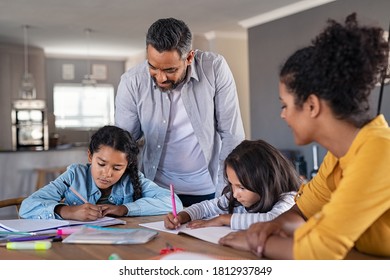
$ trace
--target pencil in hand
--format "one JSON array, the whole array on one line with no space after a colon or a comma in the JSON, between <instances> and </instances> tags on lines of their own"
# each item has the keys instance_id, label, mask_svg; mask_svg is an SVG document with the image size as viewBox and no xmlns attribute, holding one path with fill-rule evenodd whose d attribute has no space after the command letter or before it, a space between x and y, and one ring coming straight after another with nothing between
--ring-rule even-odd
<instances>
[{"instance_id":1,"label":"pencil in hand","mask_svg":"<svg viewBox=\"0 0 390 280\"><path fill-rule=\"evenodd\" d=\"M175 218L177 217L176 205L174 192L174 188L173 184L170 184L171 197L172 205L172 212Z\"/></svg>"},{"instance_id":2,"label":"pencil in hand","mask_svg":"<svg viewBox=\"0 0 390 280\"><path fill-rule=\"evenodd\" d=\"M71 191L85 203L88 203L88 201L79 193L71 186L70 186L68 182L64 181L63 182L70 190Z\"/></svg>"}]
</instances>

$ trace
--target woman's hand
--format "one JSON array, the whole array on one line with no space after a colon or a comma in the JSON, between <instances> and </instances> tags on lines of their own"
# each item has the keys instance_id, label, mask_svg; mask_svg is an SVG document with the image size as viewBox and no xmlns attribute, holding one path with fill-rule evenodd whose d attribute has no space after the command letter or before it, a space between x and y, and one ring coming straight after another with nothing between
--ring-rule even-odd
<instances>
[{"instance_id":1,"label":"woman's hand","mask_svg":"<svg viewBox=\"0 0 390 280\"><path fill-rule=\"evenodd\" d=\"M265 244L268 238L272 235L278 235L282 237L287 237L286 233L282 230L282 226L278 223L274 221L268 222L261 222L253 224L250 226L246 233L246 240L250 250L257 256L262 257Z\"/></svg>"},{"instance_id":2,"label":"woman's hand","mask_svg":"<svg viewBox=\"0 0 390 280\"><path fill-rule=\"evenodd\" d=\"M232 232L227 235L223 237L219 240L219 244L237 249L246 251L250 251L250 248L246 238L247 232L245 231L238 231L236 232Z\"/></svg>"},{"instance_id":3,"label":"woman's hand","mask_svg":"<svg viewBox=\"0 0 390 280\"><path fill-rule=\"evenodd\" d=\"M230 233L219 240L219 244L232 247L241 250L250 251L259 257L263 257L263 250L266 242L269 236L273 235L286 236L281 227L278 223L272 222L260 222L251 225L249 229L245 231L239 231Z\"/></svg>"}]
</instances>

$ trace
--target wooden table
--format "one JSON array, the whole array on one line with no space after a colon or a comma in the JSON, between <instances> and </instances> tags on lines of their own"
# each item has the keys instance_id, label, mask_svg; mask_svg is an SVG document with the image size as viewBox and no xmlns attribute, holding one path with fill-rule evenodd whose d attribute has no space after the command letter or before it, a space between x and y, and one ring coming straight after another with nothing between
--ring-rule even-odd
<instances>
[{"instance_id":1,"label":"wooden table","mask_svg":"<svg viewBox=\"0 0 390 280\"><path fill-rule=\"evenodd\" d=\"M85 244L67 244L60 242L52 242L52 248L43 251L25 250L8 250L4 247L0 247L0 259L5 260L27 260L31 259L54 260L107 260L112 253L116 253L123 259L141 260L156 259L160 258L160 250L166 247L167 242L175 247L182 248L189 252L205 254L228 259L258 259L255 255L249 252L242 251L200 240L196 238L183 234L178 235L164 232L159 232L158 236L154 239L145 244L135 245L107 245ZM130 228L139 227L139 223L145 223L159 221L163 220L163 216L147 216L143 217L131 217L121 218L127 221L127 225L117 225L114 227Z\"/></svg>"}]
</instances>

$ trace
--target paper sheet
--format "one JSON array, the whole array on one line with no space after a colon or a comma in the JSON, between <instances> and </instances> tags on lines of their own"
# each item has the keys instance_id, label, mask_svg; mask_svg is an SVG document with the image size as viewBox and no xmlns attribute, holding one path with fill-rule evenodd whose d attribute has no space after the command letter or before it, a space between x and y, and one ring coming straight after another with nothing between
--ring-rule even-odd
<instances>
[{"instance_id":1,"label":"paper sheet","mask_svg":"<svg viewBox=\"0 0 390 280\"><path fill-rule=\"evenodd\" d=\"M234 231L229 227L225 226L215 227L207 227L194 229L188 228L187 229L186 225L182 225L178 230L174 230L166 229L162 220L157 222L146 223L138 224L141 226L161 231L170 233L175 234L183 233L197 238L206 241L216 244L218 244L219 239L224 236Z\"/></svg>"},{"instance_id":2,"label":"paper sheet","mask_svg":"<svg viewBox=\"0 0 390 280\"><path fill-rule=\"evenodd\" d=\"M92 225L96 225L105 226L119 224L125 224L125 221L111 217L104 217L99 220L87 222L70 220L48 219L20 219L0 220L0 230L8 231L13 232L35 232L48 230L66 226L85 225L87 224Z\"/></svg>"}]
</instances>

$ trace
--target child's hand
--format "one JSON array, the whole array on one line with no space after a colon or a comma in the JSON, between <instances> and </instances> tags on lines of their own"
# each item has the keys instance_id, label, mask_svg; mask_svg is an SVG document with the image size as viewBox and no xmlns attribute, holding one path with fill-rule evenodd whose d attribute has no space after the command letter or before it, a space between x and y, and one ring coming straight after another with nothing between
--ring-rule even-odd
<instances>
[{"instance_id":1,"label":"child's hand","mask_svg":"<svg viewBox=\"0 0 390 280\"><path fill-rule=\"evenodd\" d=\"M222 214L217 217L207 220L195 220L190 222L187 226L187 227L192 228L198 228L216 226L230 226L231 214Z\"/></svg>"},{"instance_id":2,"label":"child's hand","mask_svg":"<svg viewBox=\"0 0 390 280\"><path fill-rule=\"evenodd\" d=\"M104 204L100 205L102 213L102 216L118 216L123 217L121 216L126 216L128 212L128 208L126 206L122 205L115 205L107 204Z\"/></svg>"},{"instance_id":3,"label":"child's hand","mask_svg":"<svg viewBox=\"0 0 390 280\"><path fill-rule=\"evenodd\" d=\"M55 209L55 212L60 215L63 219L73 220L84 221L94 221L99 218L103 217L101 209L101 207L93 204L87 203L84 204L75 206L62 205L58 205Z\"/></svg>"},{"instance_id":4,"label":"child's hand","mask_svg":"<svg viewBox=\"0 0 390 280\"><path fill-rule=\"evenodd\" d=\"M168 229L176 229L180 227L182 223L183 224L186 223L191 220L190 216L186 212L182 211L181 213L180 211L176 217L171 213L167 214L164 218L164 226Z\"/></svg>"}]
</instances>

